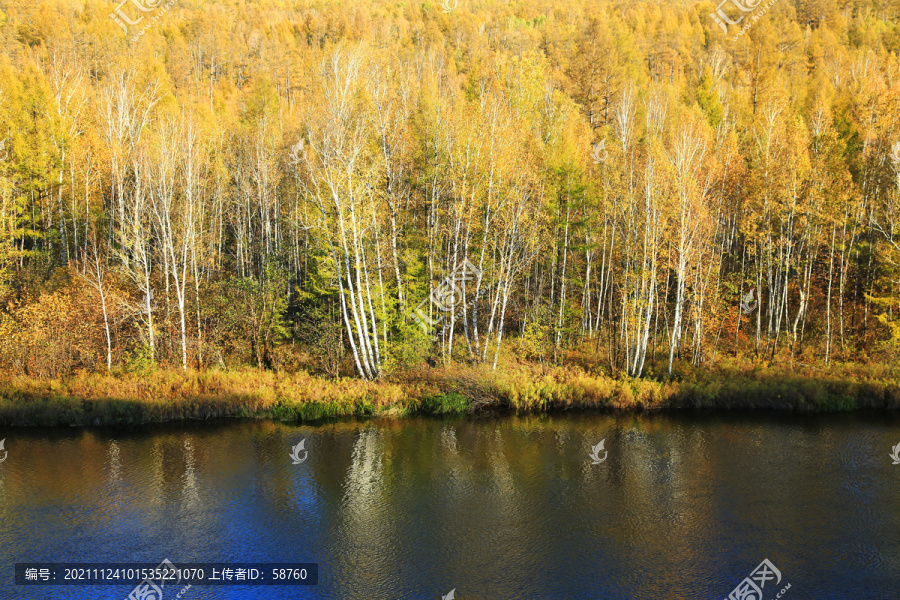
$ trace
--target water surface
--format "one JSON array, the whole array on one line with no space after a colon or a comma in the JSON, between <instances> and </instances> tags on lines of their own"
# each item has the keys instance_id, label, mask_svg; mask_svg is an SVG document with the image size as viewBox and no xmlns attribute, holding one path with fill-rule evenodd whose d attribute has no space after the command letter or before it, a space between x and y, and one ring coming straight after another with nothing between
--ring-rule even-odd
<instances>
[{"instance_id":1,"label":"water surface","mask_svg":"<svg viewBox=\"0 0 900 600\"><path fill-rule=\"evenodd\" d=\"M723 599L766 557L779 568L787 599L874 599L898 597L900 586L900 467L887 454L900 440L900 416L884 413L801 417L770 413L688 413L636 415L579 413L538 416L354 421L300 426L261 421L169 425L135 429L0 429L8 454L0 469L0 599L125 599L133 586L31 587L13 586L13 564L17 562L255 562L313 562L319 565L318 587L192 587L181 599L329 599L352 600L437 599L455 587L457 600ZM304 438L309 457L294 466L289 449ZM607 460L594 466L587 452L604 439ZM772 583L765 588L765 600L779 592Z\"/></svg>"}]
</instances>

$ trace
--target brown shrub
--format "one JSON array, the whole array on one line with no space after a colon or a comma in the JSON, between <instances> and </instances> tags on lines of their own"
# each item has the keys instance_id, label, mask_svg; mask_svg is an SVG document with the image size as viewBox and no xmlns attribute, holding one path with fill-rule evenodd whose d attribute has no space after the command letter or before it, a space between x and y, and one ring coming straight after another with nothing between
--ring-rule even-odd
<instances>
[{"instance_id":1,"label":"brown shrub","mask_svg":"<svg viewBox=\"0 0 900 600\"><path fill-rule=\"evenodd\" d=\"M12 307L7 311L0 314L0 368L10 372L39 377L52 377L79 369L93 370L105 360L106 346L102 311L93 291L83 283L74 280L68 285L51 293L43 293L32 303Z\"/></svg>"}]
</instances>

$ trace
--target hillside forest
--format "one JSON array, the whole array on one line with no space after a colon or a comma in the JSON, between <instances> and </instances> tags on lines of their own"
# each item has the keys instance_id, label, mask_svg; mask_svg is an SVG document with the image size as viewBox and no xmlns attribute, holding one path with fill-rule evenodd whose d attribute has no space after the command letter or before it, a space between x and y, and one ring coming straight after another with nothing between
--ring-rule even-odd
<instances>
[{"instance_id":1,"label":"hillside forest","mask_svg":"<svg viewBox=\"0 0 900 600\"><path fill-rule=\"evenodd\" d=\"M539 0L142 0L0 1L0 372L39 379L88 372L249 368L378 380L424 366L579 363L616 376L650 377L711 368L722 360L820 365L895 361L900 342L900 4L892 0L775 0L751 23L720 23L711 15L738 5L703 1Z\"/></svg>"}]
</instances>

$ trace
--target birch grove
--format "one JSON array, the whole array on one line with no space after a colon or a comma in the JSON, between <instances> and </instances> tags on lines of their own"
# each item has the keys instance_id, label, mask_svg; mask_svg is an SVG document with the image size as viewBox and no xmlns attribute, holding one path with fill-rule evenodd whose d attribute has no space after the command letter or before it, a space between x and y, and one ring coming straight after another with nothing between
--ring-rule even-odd
<instances>
[{"instance_id":1,"label":"birch grove","mask_svg":"<svg viewBox=\"0 0 900 600\"><path fill-rule=\"evenodd\" d=\"M729 42L702 3L661 6L615 2L468 6L444 13L430 5L282 6L266 0L243 12L213 0L205 8L176 4L135 43L121 37L121 27L81 6L66 12L49 2L10 7L0 35L0 326L0 368L22 371L31 307L64 305L60 297L82 303L60 318L58 336L84 337L85 328L94 328L77 360L40 373L157 365L184 370L249 366L380 380L411 370L464 364L499 370L512 361L582 365L626 377L669 376L731 360L798 363L843 361L895 352L900 339L900 64L892 18L860 0L768 11L739 41ZM95 317L72 327L75 314Z\"/></svg>"}]
</instances>

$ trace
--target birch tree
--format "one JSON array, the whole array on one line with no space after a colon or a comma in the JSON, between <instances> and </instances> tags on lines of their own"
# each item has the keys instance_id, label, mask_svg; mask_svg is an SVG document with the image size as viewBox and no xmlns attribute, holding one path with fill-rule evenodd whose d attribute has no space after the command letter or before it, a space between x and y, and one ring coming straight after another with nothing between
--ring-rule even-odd
<instances>
[{"instance_id":1,"label":"birch tree","mask_svg":"<svg viewBox=\"0 0 900 600\"><path fill-rule=\"evenodd\" d=\"M375 172L369 166L370 157L365 154L369 121L359 100L363 59L360 49L336 48L323 62L318 89L320 106L307 117L306 128L307 140L300 161L302 167L298 179L308 200L314 205L320 216L313 225L322 233L329 247L337 274L342 317L358 373L367 380L380 377L382 361L377 322L372 295L371 269L367 259L372 253L370 234L371 206L366 200L374 187Z\"/></svg>"}]
</instances>

